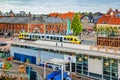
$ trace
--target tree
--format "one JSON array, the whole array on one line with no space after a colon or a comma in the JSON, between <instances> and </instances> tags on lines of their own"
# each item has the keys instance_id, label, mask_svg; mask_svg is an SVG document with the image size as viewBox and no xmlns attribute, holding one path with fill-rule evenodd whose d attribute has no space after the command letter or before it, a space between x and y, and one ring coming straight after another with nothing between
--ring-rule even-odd
<instances>
[{"instance_id":1,"label":"tree","mask_svg":"<svg viewBox=\"0 0 120 80\"><path fill-rule=\"evenodd\" d=\"M79 15L80 14L76 13L75 14L72 21L71 26L72 31L73 29L73 34L76 35L80 33L81 31L82 33L82 25L80 20Z\"/></svg>"},{"instance_id":2,"label":"tree","mask_svg":"<svg viewBox=\"0 0 120 80\"><path fill-rule=\"evenodd\" d=\"M97 26L94 26L93 29L95 31L97 31Z\"/></svg>"},{"instance_id":3,"label":"tree","mask_svg":"<svg viewBox=\"0 0 120 80\"><path fill-rule=\"evenodd\" d=\"M2 11L0 11L0 15L2 15Z\"/></svg>"},{"instance_id":4,"label":"tree","mask_svg":"<svg viewBox=\"0 0 120 80\"><path fill-rule=\"evenodd\" d=\"M10 14L7 12L5 12L5 16L8 16Z\"/></svg>"}]
</instances>

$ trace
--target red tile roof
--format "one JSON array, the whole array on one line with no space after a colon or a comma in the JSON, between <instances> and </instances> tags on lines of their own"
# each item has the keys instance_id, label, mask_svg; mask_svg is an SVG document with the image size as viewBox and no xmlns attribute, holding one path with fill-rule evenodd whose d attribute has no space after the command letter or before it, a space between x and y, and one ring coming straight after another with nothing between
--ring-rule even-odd
<instances>
[{"instance_id":1,"label":"red tile roof","mask_svg":"<svg viewBox=\"0 0 120 80\"><path fill-rule=\"evenodd\" d=\"M120 17L114 17L109 15L105 15L103 16L98 20L97 24L109 24L116 25L120 25Z\"/></svg>"},{"instance_id":2,"label":"red tile roof","mask_svg":"<svg viewBox=\"0 0 120 80\"><path fill-rule=\"evenodd\" d=\"M98 20L97 24L108 24L111 17L110 15L104 15Z\"/></svg>"},{"instance_id":3,"label":"red tile roof","mask_svg":"<svg viewBox=\"0 0 120 80\"><path fill-rule=\"evenodd\" d=\"M120 25L120 17L118 18L114 17L110 19L109 24L111 24Z\"/></svg>"},{"instance_id":4,"label":"red tile roof","mask_svg":"<svg viewBox=\"0 0 120 80\"><path fill-rule=\"evenodd\" d=\"M75 13L73 12L68 12L66 13L51 13L47 16L56 17L57 17L65 19L70 19L72 21L73 18ZM80 18L84 15L79 15L79 19Z\"/></svg>"},{"instance_id":5,"label":"red tile roof","mask_svg":"<svg viewBox=\"0 0 120 80\"><path fill-rule=\"evenodd\" d=\"M57 17L65 19L69 19L72 20L74 15L74 12L70 12L66 13L50 13L49 16L53 17Z\"/></svg>"}]
</instances>

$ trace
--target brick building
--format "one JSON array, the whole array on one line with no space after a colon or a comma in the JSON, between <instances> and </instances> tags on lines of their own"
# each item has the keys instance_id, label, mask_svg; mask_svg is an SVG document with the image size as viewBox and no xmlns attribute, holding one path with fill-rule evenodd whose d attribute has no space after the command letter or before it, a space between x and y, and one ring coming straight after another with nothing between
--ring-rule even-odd
<instances>
[{"instance_id":1,"label":"brick building","mask_svg":"<svg viewBox=\"0 0 120 80\"><path fill-rule=\"evenodd\" d=\"M27 24L29 24L29 32L36 32L50 34L66 34L67 28L67 21L63 19L59 18L51 17L35 17L37 18L33 17L31 21Z\"/></svg>"},{"instance_id":2,"label":"brick building","mask_svg":"<svg viewBox=\"0 0 120 80\"><path fill-rule=\"evenodd\" d=\"M9 33L7 32L14 33L18 33L22 31L27 32L37 32L41 33L54 34L66 34L67 26L67 21L63 19L59 18L51 17L41 16L43 17L37 17L33 16L35 17L4 17L0 19L0 31L6 33L6 32Z\"/></svg>"},{"instance_id":3,"label":"brick building","mask_svg":"<svg viewBox=\"0 0 120 80\"><path fill-rule=\"evenodd\" d=\"M30 17L4 17L0 19L0 31L3 32L17 33L19 33L21 31L28 31L28 23L30 19Z\"/></svg>"}]
</instances>

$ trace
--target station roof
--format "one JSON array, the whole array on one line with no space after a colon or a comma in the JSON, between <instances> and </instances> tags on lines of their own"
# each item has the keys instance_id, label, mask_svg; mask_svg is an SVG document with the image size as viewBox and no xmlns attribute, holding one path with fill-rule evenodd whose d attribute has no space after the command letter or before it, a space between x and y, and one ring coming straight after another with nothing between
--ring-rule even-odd
<instances>
[{"instance_id":1,"label":"station roof","mask_svg":"<svg viewBox=\"0 0 120 80\"><path fill-rule=\"evenodd\" d=\"M110 49L109 52L106 52L104 48L102 49L99 50L101 51L97 51L97 47L93 47L95 48L91 50L90 47L90 45L85 45L79 44L81 45L77 44L63 43L62 44L62 46L60 46L61 44L58 42L59 43L57 47L56 44L56 42L48 41L47 42L45 41L40 40L42 41L38 43L28 42L30 41L26 42L28 41L23 42L17 41L9 42L12 44L21 45L34 47L38 48L47 49L51 49L57 51L68 52L78 54L83 54L87 55L100 56L104 57L120 59L120 49L116 54L113 49Z\"/></svg>"},{"instance_id":2,"label":"station roof","mask_svg":"<svg viewBox=\"0 0 120 80\"><path fill-rule=\"evenodd\" d=\"M57 58L54 58L50 59L44 62L47 63L48 63L56 65L64 65L71 62L70 60L66 60Z\"/></svg>"}]
</instances>

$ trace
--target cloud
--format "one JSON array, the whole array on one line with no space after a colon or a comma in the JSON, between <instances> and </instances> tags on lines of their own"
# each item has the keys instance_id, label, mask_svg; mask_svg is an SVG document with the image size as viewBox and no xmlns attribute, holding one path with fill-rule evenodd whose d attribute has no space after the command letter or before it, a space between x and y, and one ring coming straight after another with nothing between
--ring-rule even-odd
<instances>
[{"instance_id":1,"label":"cloud","mask_svg":"<svg viewBox=\"0 0 120 80\"><path fill-rule=\"evenodd\" d=\"M106 0L0 0L0 10L4 12L12 10L15 12L18 12L22 10L22 11L34 13L40 14L40 13L44 14L42 13L58 12L65 12L69 11L82 12L84 11L89 12L99 12L97 11L105 12L110 8L116 8L120 9L119 3L120 4L119 0L108 0L110 1Z\"/></svg>"}]
</instances>

